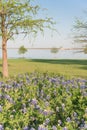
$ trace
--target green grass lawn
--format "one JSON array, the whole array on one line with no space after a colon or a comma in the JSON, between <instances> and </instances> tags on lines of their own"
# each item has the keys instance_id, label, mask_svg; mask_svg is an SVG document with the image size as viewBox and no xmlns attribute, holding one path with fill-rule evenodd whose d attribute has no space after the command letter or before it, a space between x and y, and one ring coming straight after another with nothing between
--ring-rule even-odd
<instances>
[{"instance_id":1,"label":"green grass lawn","mask_svg":"<svg viewBox=\"0 0 87 130\"><path fill-rule=\"evenodd\" d=\"M68 59L64 60L63 59L61 60L46 60L36 59L38 60L34 59L32 60L26 59L10 59L8 60L9 68L9 75L11 76L19 74L19 73L32 72L36 71L43 72L56 73L54 74L64 75L71 78L74 77L80 77L87 78L87 60L66 60ZM2 71L2 64L0 59L0 71Z\"/></svg>"}]
</instances>

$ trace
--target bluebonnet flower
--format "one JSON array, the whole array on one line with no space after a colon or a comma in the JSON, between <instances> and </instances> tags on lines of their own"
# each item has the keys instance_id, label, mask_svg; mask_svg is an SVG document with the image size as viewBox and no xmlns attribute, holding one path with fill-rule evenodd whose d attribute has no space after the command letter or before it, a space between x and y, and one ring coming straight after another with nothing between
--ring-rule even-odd
<instances>
[{"instance_id":1,"label":"bluebonnet flower","mask_svg":"<svg viewBox=\"0 0 87 130\"><path fill-rule=\"evenodd\" d=\"M75 117L77 117L78 116L76 112L74 112L73 115Z\"/></svg>"},{"instance_id":2,"label":"bluebonnet flower","mask_svg":"<svg viewBox=\"0 0 87 130\"><path fill-rule=\"evenodd\" d=\"M84 125L85 130L87 130L87 124Z\"/></svg>"},{"instance_id":3,"label":"bluebonnet flower","mask_svg":"<svg viewBox=\"0 0 87 130\"><path fill-rule=\"evenodd\" d=\"M79 82L86 83L87 81L86 79L79 79Z\"/></svg>"},{"instance_id":4,"label":"bluebonnet flower","mask_svg":"<svg viewBox=\"0 0 87 130\"><path fill-rule=\"evenodd\" d=\"M43 125L39 125L38 130L49 130Z\"/></svg>"},{"instance_id":5,"label":"bluebonnet flower","mask_svg":"<svg viewBox=\"0 0 87 130\"><path fill-rule=\"evenodd\" d=\"M67 82L62 82L63 87L65 85L67 85Z\"/></svg>"},{"instance_id":6,"label":"bluebonnet flower","mask_svg":"<svg viewBox=\"0 0 87 130\"><path fill-rule=\"evenodd\" d=\"M55 78L51 78L51 82L54 83L57 81Z\"/></svg>"},{"instance_id":7,"label":"bluebonnet flower","mask_svg":"<svg viewBox=\"0 0 87 130\"><path fill-rule=\"evenodd\" d=\"M37 104L38 101L36 99L32 99L31 103L34 105L38 105Z\"/></svg>"},{"instance_id":8,"label":"bluebonnet flower","mask_svg":"<svg viewBox=\"0 0 87 130\"><path fill-rule=\"evenodd\" d=\"M31 130L35 130L35 128L31 127L33 128L28 129Z\"/></svg>"},{"instance_id":9,"label":"bluebonnet flower","mask_svg":"<svg viewBox=\"0 0 87 130\"><path fill-rule=\"evenodd\" d=\"M46 99L49 100L50 100L50 95L47 95Z\"/></svg>"},{"instance_id":10,"label":"bluebonnet flower","mask_svg":"<svg viewBox=\"0 0 87 130\"><path fill-rule=\"evenodd\" d=\"M86 130L87 128L87 122L85 122L84 127Z\"/></svg>"},{"instance_id":11,"label":"bluebonnet flower","mask_svg":"<svg viewBox=\"0 0 87 130\"><path fill-rule=\"evenodd\" d=\"M2 87L3 82L0 82L0 87Z\"/></svg>"},{"instance_id":12,"label":"bluebonnet flower","mask_svg":"<svg viewBox=\"0 0 87 130\"><path fill-rule=\"evenodd\" d=\"M82 92L82 94L85 98L87 96L87 92L83 91L85 92Z\"/></svg>"},{"instance_id":13,"label":"bluebonnet flower","mask_svg":"<svg viewBox=\"0 0 87 130\"><path fill-rule=\"evenodd\" d=\"M57 128L58 127L54 126L53 125L52 130L57 130Z\"/></svg>"},{"instance_id":14,"label":"bluebonnet flower","mask_svg":"<svg viewBox=\"0 0 87 130\"><path fill-rule=\"evenodd\" d=\"M0 112L2 112L2 106L0 104Z\"/></svg>"},{"instance_id":15,"label":"bluebonnet flower","mask_svg":"<svg viewBox=\"0 0 87 130\"><path fill-rule=\"evenodd\" d=\"M49 116L49 111L45 109L43 112L43 115L47 116L48 114Z\"/></svg>"},{"instance_id":16,"label":"bluebonnet flower","mask_svg":"<svg viewBox=\"0 0 87 130\"><path fill-rule=\"evenodd\" d=\"M12 86L17 87L17 82L15 81L13 81Z\"/></svg>"},{"instance_id":17,"label":"bluebonnet flower","mask_svg":"<svg viewBox=\"0 0 87 130\"><path fill-rule=\"evenodd\" d=\"M45 124L48 125L50 121L50 119L48 117L45 121Z\"/></svg>"},{"instance_id":18,"label":"bluebonnet flower","mask_svg":"<svg viewBox=\"0 0 87 130\"><path fill-rule=\"evenodd\" d=\"M85 85L81 85L80 88L81 89L85 89L87 87Z\"/></svg>"},{"instance_id":19,"label":"bluebonnet flower","mask_svg":"<svg viewBox=\"0 0 87 130\"><path fill-rule=\"evenodd\" d=\"M4 128L2 124L0 124L0 130L4 130Z\"/></svg>"},{"instance_id":20,"label":"bluebonnet flower","mask_svg":"<svg viewBox=\"0 0 87 130\"><path fill-rule=\"evenodd\" d=\"M69 128L65 127L61 130L69 130L67 129Z\"/></svg>"},{"instance_id":21,"label":"bluebonnet flower","mask_svg":"<svg viewBox=\"0 0 87 130\"><path fill-rule=\"evenodd\" d=\"M5 97L10 103L14 104L15 103L12 98L8 95L6 93Z\"/></svg>"},{"instance_id":22,"label":"bluebonnet flower","mask_svg":"<svg viewBox=\"0 0 87 130\"><path fill-rule=\"evenodd\" d=\"M12 88L11 87L11 85L7 84L5 84L5 88L8 89Z\"/></svg>"},{"instance_id":23,"label":"bluebonnet flower","mask_svg":"<svg viewBox=\"0 0 87 130\"><path fill-rule=\"evenodd\" d=\"M29 76L30 75L26 75L26 80L30 81Z\"/></svg>"},{"instance_id":24,"label":"bluebonnet flower","mask_svg":"<svg viewBox=\"0 0 87 130\"><path fill-rule=\"evenodd\" d=\"M45 104L46 107L49 106L49 102L46 101Z\"/></svg>"},{"instance_id":25,"label":"bluebonnet flower","mask_svg":"<svg viewBox=\"0 0 87 130\"><path fill-rule=\"evenodd\" d=\"M30 127L26 126L22 129L25 130L29 130L29 128Z\"/></svg>"},{"instance_id":26,"label":"bluebonnet flower","mask_svg":"<svg viewBox=\"0 0 87 130\"><path fill-rule=\"evenodd\" d=\"M40 106L39 105L35 105L35 109L38 110L40 109Z\"/></svg>"},{"instance_id":27,"label":"bluebonnet flower","mask_svg":"<svg viewBox=\"0 0 87 130\"><path fill-rule=\"evenodd\" d=\"M67 84L71 84L71 80L67 80Z\"/></svg>"},{"instance_id":28,"label":"bluebonnet flower","mask_svg":"<svg viewBox=\"0 0 87 130\"><path fill-rule=\"evenodd\" d=\"M72 122L71 121L70 117L67 117L66 121L68 122Z\"/></svg>"}]
</instances>

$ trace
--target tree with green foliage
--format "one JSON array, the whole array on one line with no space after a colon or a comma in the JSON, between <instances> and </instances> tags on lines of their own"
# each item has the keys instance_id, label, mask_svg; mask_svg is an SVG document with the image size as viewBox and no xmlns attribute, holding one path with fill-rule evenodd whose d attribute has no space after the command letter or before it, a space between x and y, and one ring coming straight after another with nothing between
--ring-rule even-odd
<instances>
[{"instance_id":1,"label":"tree with green foliage","mask_svg":"<svg viewBox=\"0 0 87 130\"><path fill-rule=\"evenodd\" d=\"M0 0L0 35L2 38L2 66L3 70L2 72L4 77L8 77L8 69L7 52L7 43L9 39L13 39L15 35L22 34L25 36L26 36L31 33L37 33L40 29L40 32L41 30L42 32L45 27L47 28L52 27L49 25L52 25L54 23L52 19L50 18L44 17L46 18L39 18L38 13L39 15L40 8L37 4L36 6L33 0L22 0L24 1L20 0Z\"/></svg>"},{"instance_id":2,"label":"tree with green foliage","mask_svg":"<svg viewBox=\"0 0 87 130\"><path fill-rule=\"evenodd\" d=\"M59 51L61 47L59 48L54 47L52 48L51 49L51 53L55 53L54 54L58 53L58 51Z\"/></svg>"},{"instance_id":3,"label":"tree with green foliage","mask_svg":"<svg viewBox=\"0 0 87 130\"><path fill-rule=\"evenodd\" d=\"M79 52L84 52L84 54L87 54L87 21L82 20L77 18L74 25L74 33L73 37L74 39L74 43L81 43L81 46L84 45L83 49L81 49L83 50ZM79 44L79 46L80 46L80 45Z\"/></svg>"},{"instance_id":4,"label":"tree with green foliage","mask_svg":"<svg viewBox=\"0 0 87 130\"><path fill-rule=\"evenodd\" d=\"M24 58L24 54L28 51L27 48L26 48L23 46L21 46L18 51L19 54L23 54L23 58Z\"/></svg>"},{"instance_id":5,"label":"tree with green foliage","mask_svg":"<svg viewBox=\"0 0 87 130\"><path fill-rule=\"evenodd\" d=\"M76 19L74 27L75 32L74 30L74 41L78 43L87 43L87 21L82 21L78 19Z\"/></svg>"},{"instance_id":6,"label":"tree with green foliage","mask_svg":"<svg viewBox=\"0 0 87 130\"><path fill-rule=\"evenodd\" d=\"M83 50L84 54L87 54L87 44Z\"/></svg>"},{"instance_id":7,"label":"tree with green foliage","mask_svg":"<svg viewBox=\"0 0 87 130\"><path fill-rule=\"evenodd\" d=\"M55 47L51 48L51 53L57 53L59 49Z\"/></svg>"}]
</instances>

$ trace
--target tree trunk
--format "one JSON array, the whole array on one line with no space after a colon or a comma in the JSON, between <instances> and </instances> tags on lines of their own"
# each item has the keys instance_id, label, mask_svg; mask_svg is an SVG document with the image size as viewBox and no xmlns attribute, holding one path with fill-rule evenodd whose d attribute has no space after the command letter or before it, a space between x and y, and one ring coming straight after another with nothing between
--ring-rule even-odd
<instances>
[{"instance_id":1,"label":"tree trunk","mask_svg":"<svg viewBox=\"0 0 87 130\"><path fill-rule=\"evenodd\" d=\"M6 18L4 12L2 12L1 19L1 24L2 38L2 65L3 77L8 77L8 69L7 56L7 34L6 30L5 23Z\"/></svg>"},{"instance_id":2,"label":"tree trunk","mask_svg":"<svg viewBox=\"0 0 87 130\"><path fill-rule=\"evenodd\" d=\"M3 77L8 77L8 68L7 55L7 43L5 39L3 37L2 42L2 65L3 73Z\"/></svg>"}]
</instances>

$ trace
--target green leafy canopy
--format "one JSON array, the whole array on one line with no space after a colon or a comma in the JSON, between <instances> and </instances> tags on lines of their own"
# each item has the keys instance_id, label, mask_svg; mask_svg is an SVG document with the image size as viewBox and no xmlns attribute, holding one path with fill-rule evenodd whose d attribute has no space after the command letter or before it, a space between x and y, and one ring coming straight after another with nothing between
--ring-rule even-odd
<instances>
[{"instance_id":1,"label":"green leafy canopy","mask_svg":"<svg viewBox=\"0 0 87 130\"><path fill-rule=\"evenodd\" d=\"M87 21L83 20L77 18L75 21L74 28L73 26L74 30L74 36L73 34L74 42L77 43L87 43Z\"/></svg>"},{"instance_id":2,"label":"green leafy canopy","mask_svg":"<svg viewBox=\"0 0 87 130\"><path fill-rule=\"evenodd\" d=\"M27 52L28 51L27 48L26 48L23 46L21 46L18 51L20 53L18 54L23 54Z\"/></svg>"},{"instance_id":3,"label":"green leafy canopy","mask_svg":"<svg viewBox=\"0 0 87 130\"><path fill-rule=\"evenodd\" d=\"M39 5L35 5L33 1L32 3L33 0L0 0L0 34L2 37L2 33L3 34L1 30L2 16L4 17L5 24L4 28L5 34L7 38L7 40L12 39L14 35L19 34L24 34L26 36L28 34L32 33L36 33L39 31L37 30L44 31L42 30L46 27L50 28L54 23L52 19L53 18L44 17L46 18L38 18L38 14L40 10L40 6Z\"/></svg>"}]
</instances>

